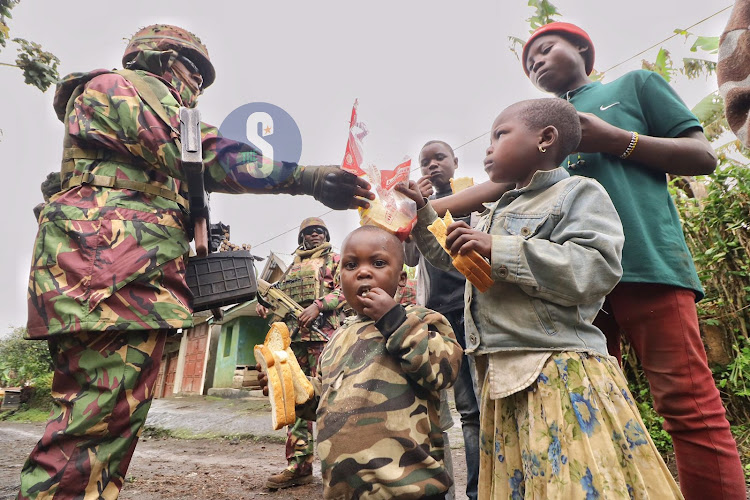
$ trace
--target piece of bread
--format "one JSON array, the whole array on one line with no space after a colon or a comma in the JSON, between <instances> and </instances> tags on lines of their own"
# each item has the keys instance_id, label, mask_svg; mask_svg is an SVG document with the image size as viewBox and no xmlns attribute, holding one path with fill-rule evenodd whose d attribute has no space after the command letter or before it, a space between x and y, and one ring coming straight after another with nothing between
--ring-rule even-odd
<instances>
[{"instance_id":1,"label":"piece of bread","mask_svg":"<svg viewBox=\"0 0 750 500\"><path fill-rule=\"evenodd\" d=\"M304 403L313 398L314 394L314 387L302 370L294 353L291 348L287 348L286 352L289 358L289 363L291 370L295 401L298 405Z\"/></svg>"},{"instance_id":2,"label":"piece of bread","mask_svg":"<svg viewBox=\"0 0 750 500\"><path fill-rule=\"evenodd\" d=\"M474 185L473 178L469 177L460 177L456 178L450 178L450 184L452 191L454 194Z\"/></svg>"},{"instance_id":3,"label":"piece of bread","mask_svg":"<svg viewBox=\"0 0 750 500\"><path fill-rule=\"evenodd\" d=\"M266 375L268 383L268 387L269 399L271 403L271 408L272 428L276 430L280 429L288 424L285 408L284 397L284 385L280 378L279 371L276 366L277 362L272 353L266 345L256 345L254 348L255 357L262 370Z\"/></svg>"},{"instance_id":4,"label":"piece of bread","mask_svg":"<svg viewBox=\"0 0 750 500\"><path fill-rule=\"evenodd\" d=\"M301 369L295 355L291 349L291 338L286 324L282 322L275 322L271 326L262 345L256 345L254 349L256 359L268 376L269 397L272 408L272 425L275 430L287 425L292 425L296 417L294 405L305 403L314 396L314 388Z\"/></svg>"},{"instance_id":5,"label":"piece of bread","mask_svg":"<svg viewBox=\"0 0 750 500\"><path fill-rule=\"evenodd\" d=\"M271 351L287 351L285 350L291 346L291 337L287 325L282 322L273 322L265 338L264 343Z\"/></svg>"},{"instance_id":6,"label":"piece of bread","mask_svg":"<svg viewBox=\"0 0 750 500\"><path fill-rule=\"evenodd\" d=\"M453 257L452 262L455 268L460 272L482 293L486 292L494 282L491 277L491 265L476 251L472 250L464 255L460 255ZM447 227L454 222L452 216L447 210L444 219L438 218L431 224L427 228L436 238L439 243L446 252L450 254L446 244L447 234Z\"/></svg>"},{"instance_id":7,"label":"piece of bread","mask_svg":"<svg viewBox=\"0 0 750 500\"><path fill-rule=\"evenodd\" d=\"M274 322L271 326L266 336L264 343L272 352L283 351L287 353L292 375L292 380L294 388L294 396L297 404L303 404L314 396L314 388L302 370L294 353L291 349L291 337L287 325L282 322Z\"/></svg>"},{"instance_id":8,"label":"piece of bread","mask_svg":"<svg viewBox=\"0 0 750 500\"><path fill-rule=\"evenodd\" d=\"M486 262L479 254L472 250L470 253L453 258L452 262L455 268L460 272L482 293L486 292L494 282L491 278L489 273L481 269L477 263L481 261L487 264Z\"/></svg>"},{"instance_id":9,"label":"piece of bread","mask_svg":"<svg viewBox=\"0 0 750 500\"><path fill-rule=\"evenodd\" d=\"M295 407L296 401L294 389L292 370L289 360L289 356L286 351L271 351L278 372L282 387L283 401L283 405L286 425L293 425L296 419L296 412Z\"/></svg>"}]
</instances>

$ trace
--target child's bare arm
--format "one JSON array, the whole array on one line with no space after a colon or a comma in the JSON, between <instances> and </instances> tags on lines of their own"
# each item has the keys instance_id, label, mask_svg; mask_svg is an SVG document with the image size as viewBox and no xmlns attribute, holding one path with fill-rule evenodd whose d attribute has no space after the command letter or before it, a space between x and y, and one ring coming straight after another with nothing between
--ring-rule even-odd
<instances>
[{"instance_id":1,"label":"child's bare arm","mask_svg":"<svg viewBox=\"0 0 750 500\"><path fill-rule=\"evenodd\" d=\"M441 218L445 215L446 210L450 210L452 214L461 216L477 211L482 212L485 208L483 204L496 201L507 191L513 188L514 184L500 184L487 181L486 182L467 188L457 193L442 198L430 200L430 203ZM400 185L395 188L415 201L419 210L425 205L424 198L418 183L410 181L408 186Z\"/></svg>"},{"instance_id":2,"label":"child's bare arm","mask_svg":"<svg viewBox=\"0 0 750 500\"><path fill-rule=\"evenodd\" d=\"M676 138L656 137L639 134L637 143L627 159L662 172L679 175L703 175L712 173L717 166L717 158L713 149L701 130L697 129L690 129L681 136ZM603 153L619 156L625 152L633 137L631 131L621 129L610 124L593 114L578 112L582 128L582 138L578 148L578 152Z\"/></svg>"},{"instance_id":3,"label":"child's bare arm","mask_svg":"<svg viewBox=\"0 0 750 500\"><path fill-rule=\"evenodd\" d=\"M448 209L453 215L465 215L475 212L482 212L485 208L483 204L496 201L507 191L513 188L514 184L501 184L488 181L469 187L459 192L439 199L431 200L431 204L439 216L443 217Z\"/></svg>"}]
</instances>

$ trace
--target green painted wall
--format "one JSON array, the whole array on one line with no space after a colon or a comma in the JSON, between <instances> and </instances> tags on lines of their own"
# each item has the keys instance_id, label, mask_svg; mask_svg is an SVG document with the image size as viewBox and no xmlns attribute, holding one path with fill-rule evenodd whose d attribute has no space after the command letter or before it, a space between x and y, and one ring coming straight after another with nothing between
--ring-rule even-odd
<instances>
[{"instance_id":1,"label":"green painted wall","mask_svg":"<svg viewBox=\"0 0 750 500\"><path fill-rule=\"evenodd\" d=\"M240 317L222 325L221 334L217 348L213 387L231 387L236 366L241 365L255 365L256 361L253 352L254 345L263 343L268 327L267 321L258 317Z\"/></svg>"}]
</instances>

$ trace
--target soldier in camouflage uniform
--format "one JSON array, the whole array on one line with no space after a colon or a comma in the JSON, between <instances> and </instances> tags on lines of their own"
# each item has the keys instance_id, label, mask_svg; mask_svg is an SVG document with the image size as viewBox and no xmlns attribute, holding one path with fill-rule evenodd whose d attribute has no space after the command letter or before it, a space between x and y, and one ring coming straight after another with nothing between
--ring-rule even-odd
<instances>
[{"instance_id":1,"label":"soldier in camouflage uniform","mask_svg":"<svg viewBox=\"0 0 750 500\"><path fill-rule=\"evenodd\" d=\"M342 245L340 277L343 294L358 316L346 319L343 326L332 336L321 355L317 376L313 380L316 397L298 411L309 417L317 407L318 453L321 459L325 498L338 499L365 498L443 499L453 481L443 465L444 445L439 419L440 392L453 384L458 373L462 354L449 322L440 314L419 306L402 306L393 299L398 287L405 285L406 273L402 270L404 254L401 243L394 235L374 226L363 226L352 232Z\"/></svg>"},{"instance_id":2,"label":"soldier in camouflage uniform","mask_svg":"<svg viewBox=\"0 0 750 500\"><path fill-rule=\"evenodd\" d=\"M750 74L750 0L736 0L728 22L720 38L719 55L717 67L719 90L725 101L725 113L730 127L745 147L750 147L750 86L747 79Z\"/></svg>"},{"instance_id":3,"label":"soldier in camouflage uniform","mask_svg":"<svg viewBox=\"0 0 750 500\"><path fill-rule=\"evenodd\" d=\"M195 35L175 26L153 25L138 31L127 46L122 63L129 69L117 72L103 69L68 75L58 83L53 106L65 127L61 191L50 198L39 216L39 231L34 247L28 291L28 338L49 340L55 366L52 393L57 407L42 437L22 469L20 498L117 498L149 407L167 332L192 327L191 294L185 282L185 258L189 249L183 174L178 143L180 106L193 107L200 93L214 81L215 73L205 47ZM210 192L310 194L335 209L364 205L363 197L372 198L365 184L333 167L307 168L288 163L266 161L250 146L220 137L215 127L201 124L206 187Z\"/></svg>"},{"instance_id":4,"label":"soldier in camouflage uniform","mask_svg":"<svg viewBox=\"0 0 750 500\"><path fill-rule=\"evenodd\" d=\"M285 320L291 334L291 347L304 373L309 376L315 376L319 357L330 335L339 327L344 303L336 277L339 270L339 255L332 250L329 233L324 221L313 216L302 221L298 235L298 247L295 252L293 262L278 285L280 289L305 308L298 321L289 318ZM313 425L311 421L298 418L288 432L286 447L287 468L269 477L266 486L272 490L305 484L312 482L312 464L314 457ZM266 317L269 311L260 299L255 311L262 317ZM323 336L308 328L321 315L319 330Z\"/></svg>"}]
</instances>

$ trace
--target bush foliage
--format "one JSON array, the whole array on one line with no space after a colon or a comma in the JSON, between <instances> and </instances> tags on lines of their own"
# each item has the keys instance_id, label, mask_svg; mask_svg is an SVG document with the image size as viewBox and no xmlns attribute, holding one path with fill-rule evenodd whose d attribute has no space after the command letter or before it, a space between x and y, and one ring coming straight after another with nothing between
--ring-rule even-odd
<instances>
[{"instance_id":1,"label":"bush foliage","mask_svg":"<svg viewBox=\"0 0 750 500\"><path fill-rule=\"evenodd\" d=\"M34 384L45 379L51 379L52 363L47 343L42 341L32 341L24 340L23 336L25 332L25 328L15 328L7 337L0 339L0 386L21 386L27 384ZM46 385L50 385L49 381Z\"/></svg>"},{"instance_id":2,"label":"bush foliage","mask_svg":"<svg viewBox=\"0 0 750 500\"><path fill-rule=\"evenodd\" d=\"M705 193L690 198L681 190L674 190L673 197L679 210L687 243L692 254L706 294L704 299L698 303L698 313L710 363L725 403L730 421L736 424L750 421L750 340L747 334L750 321L750 238L748 231L750 220L750 169L722 155L721 163L714 174L699 178L698 182L705 187Z\"/></svg>"}]
</instances>

